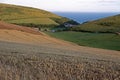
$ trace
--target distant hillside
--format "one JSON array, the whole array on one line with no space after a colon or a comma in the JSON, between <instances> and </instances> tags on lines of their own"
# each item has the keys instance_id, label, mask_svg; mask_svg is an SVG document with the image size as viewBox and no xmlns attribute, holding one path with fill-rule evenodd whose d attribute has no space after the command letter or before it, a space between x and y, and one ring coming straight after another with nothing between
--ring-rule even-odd
<instances>
[{"instance_id":1,"label":"distant hillside","mask_svg":"<svg viewBox=\"0 0 120 80\"><path fill-rule=\"evenodd\" d=\"M28 7L19 6L8 4L0 4L0 20L3 21L10 23L21 25L33 27L48 27L53 26L53 27L57 25L63 24L63 23L71 21L70 19L59 16L55 14L51 13L50 12L39 9Z\"/></svg>"},{"instance_id":2,"label":"distant hillside","mask_svg":"<svg viewBox=\"0 0 120 80\"><path fill-rule=\"evenodd\" d=\"M109 32L107 33L116 32L120 32L120 15L115 15L117 16L113 16L101 19L93 21L86 22L78 26L71 29L72 30L77 31L81 31L94 32Z\"/></svg>"}]
</instances>

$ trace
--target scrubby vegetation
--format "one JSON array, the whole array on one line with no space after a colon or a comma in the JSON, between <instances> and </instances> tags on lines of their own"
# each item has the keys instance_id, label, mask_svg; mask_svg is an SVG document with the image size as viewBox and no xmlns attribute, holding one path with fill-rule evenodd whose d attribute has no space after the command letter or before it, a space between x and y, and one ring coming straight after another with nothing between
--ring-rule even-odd
<instances>
[{"instance_id":1,"label":"scrubby vegetation","mask_svg":"<svg viewBox=\"0 0 120 80\"><path fill-rule=\"evenodd\" d=\"M112 16L107 18L99 19L101 20L90 21L86 23L80 25L76 27L71 28L70 30L76 31L89 32L95 32L96 33L97 32L110 33L120 32L120 15L115 15L117 16Z\"/></svg>"},{"instance_id":2,"label":"scrubby vegetation","mask_svg":"<svg viewBox=\"0 0 120 80\"><path fill-rule=\"evenodd\" d=\"M57 32L55 33L47 32L47 34L57 38L65 40L76 43L77 44L83 46L95 47L100 48L109 49L116 50L120 50L120 36L115 34L101 33L92 33L78 32L70 32L66 31L68 32Z\"/></svg>"},{"instance_id":3,"label":"scrubby vegetation","mask_svg":"<svg viewBox=\"0 0 120 80\"><path fill-rule=\"evenodd\" d=\"M30 18L28 19L33 18L51 18L49 17L57 18L61 18L61 17L49 12L42 10L34 8L28 7L19 6L7 4L0 4L0 13L1 11L0 16L1 14L0 19L3 20L7 20L22 19L26 19Z\"/></svg>"}]
</instances>

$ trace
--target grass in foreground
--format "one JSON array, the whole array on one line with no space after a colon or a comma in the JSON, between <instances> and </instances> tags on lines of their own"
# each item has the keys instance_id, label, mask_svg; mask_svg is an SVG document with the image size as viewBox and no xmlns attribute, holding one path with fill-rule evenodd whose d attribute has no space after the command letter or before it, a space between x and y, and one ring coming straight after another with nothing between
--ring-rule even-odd
<instances>
[{"instance_id":1,"label":"grass in foreground","mask_svg":"<svg viewBox=\"0 0 120 80\"><path fill-rule=\"evenodd\" d=\"M47 32L47 34L56 38L62 39L68 41L73 42L77 44L82 46L86 46L100 48L107 49L116 50L120 50L120 36L119 35L104 33L90 33L76 32L54 32L56 33Z\"/></svg>"},{"instance_id":2,"label":"grass in foreground","mask_svg":"<svg viewBox=\"0 0 120 80\"><path fill-rule=\"evenodd\" d=\"M76 55L76 51L70 50L68 49L67 51L61 48L55 48L51 46L46 46L41 44L40 46L34 45L24 44L5 42L0 42L0 80L120 80L120 59L118 55L111 56L108 54L100 55L102 54L89 54L85 56L81 55L84 54L85 53L79 53L80 55ZM69 54L73 54L75 56L73 56ZM68 54L70 55L66 55L66 53Z\"/></svg>"},{"instance_id":3,"label":"grass in foreground","mask_svg":"<svg viewBox=\"0 0 120 80\"><path fill-rule=\"evenodd\" d=\"M40 53L35 55L34 53L32 54L22 54L18 52L10 52L7 54L0 54L0 80L119 80L120 78L119 73L120 75L120 64L118 63L111 62L102 60L92 60L85 58L87 59L82 59L78 57L74 57L58 55L47 54L47 55L43 53L44 54Z\"/></svg>"}]
</instances>

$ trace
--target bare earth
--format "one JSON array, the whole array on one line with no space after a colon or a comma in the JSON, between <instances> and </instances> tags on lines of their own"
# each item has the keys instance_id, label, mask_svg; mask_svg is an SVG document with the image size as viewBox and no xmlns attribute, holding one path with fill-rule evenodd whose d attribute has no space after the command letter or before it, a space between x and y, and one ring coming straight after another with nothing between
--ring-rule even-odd
<instances>
[{"instance_id":1,"label":"bare earth","mask_svg":"<svg viewBox=\"0 0 120 80\"><path fill-rule=\"evenodd\" d=\"M49 36L43 33L27 27L23 27L10 24L7 24L3 22L0 22L0 80L120 80L120 51L107 50L80 46L76 45L76 44L61 40L56 39Z\"/></svg>"}]
</instances>

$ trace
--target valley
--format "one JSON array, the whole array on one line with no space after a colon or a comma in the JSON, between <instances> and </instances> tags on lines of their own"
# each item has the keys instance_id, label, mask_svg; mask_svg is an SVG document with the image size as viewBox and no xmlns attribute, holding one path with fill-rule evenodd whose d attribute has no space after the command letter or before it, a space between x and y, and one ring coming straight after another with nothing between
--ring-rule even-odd
<instances>
[{"instance_id":1,"label":"valley","mask_svg":"<svg viewBox=\"0 0 120 80\"><path fill-rule=\"evenodd\" d=\"M8 79L15 80L56 80L63 79L61 80L67 79L65 80L82 79L88 79L86 80L95 79L117 79L119 80L120 68L120 56L119 51L117 51L101 49L86 47L76 45L76 44L61 40L54 38L51 37L41 32L37 32L34 30L30 32L25 32L23 31L28 30L27 27L22 27L22 31L16 27L21 27L19 26L13 25L14 27L13 29L9 29L10 25L1 22L1 25L6 25L6 27L5 28L1 26L0 33L0 79L3 80L10 80ZM36 34L32 32L36 32L38 34ZM17 30L13 30L15 29L17 28Z\"/></svg>"},{"instance_id":2,"label":"valley","mask_svg":"<svg viewBox=\"0 0 120 80\"><path fill-rule=\"evenodd\" d=\"M57 15L47 11L30 7L18 6L17 5L5 4L0 3L0 80L120 80L120 36L114 33L119 32L119 22L118 17L114 17L115 21L110 22L113 18L102 19L97 21L89 22L82 24L80 24L73 20L63 17ZM67 29L65 25L65 24L67 24ZM98 26L99 24L100 28ZM108 21L106 22L103 21ZM92 28L91 26L92 23ZM104 25L104 30L103 28ZM55 31L53 30L56 29Z\"/></svg>"}]
</instances>

